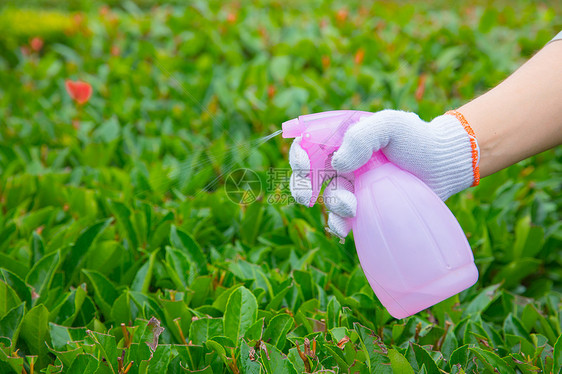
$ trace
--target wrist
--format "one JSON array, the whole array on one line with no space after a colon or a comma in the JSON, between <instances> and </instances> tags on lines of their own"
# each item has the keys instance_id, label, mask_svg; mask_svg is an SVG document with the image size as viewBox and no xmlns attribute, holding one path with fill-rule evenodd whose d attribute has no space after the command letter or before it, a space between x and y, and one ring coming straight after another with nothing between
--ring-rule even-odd
<instances>
[{"instance_id":1,"label":"wrist","mask_svg":"<svg viewBox=\"0 0 562 374\"><path fill-rule=\"evenodd\" d=\"M457 117L449 113L437 117L429 123L430 130L428 134L429 139L423 141L431 144L422 163L427 163L427 175L418 176L423 181L443 200L454 194L472 186L478 178L478 173L475 172L471 137Z\"/></svg>"},{"instance_id":2,"label":"wrist","mask_svg":"<svg viewBox=\"0 0 562 374\"><path fill-rule=\"evenodd\" d=\"M461 124L468 135L470 140L473 174L473 181L472 186L477 186L480 181L480 172L479 168L480 154L480 148L475 133L463 114L457 110L449 110L444 114L454 116Z\"/></svg>"}]
</instances>

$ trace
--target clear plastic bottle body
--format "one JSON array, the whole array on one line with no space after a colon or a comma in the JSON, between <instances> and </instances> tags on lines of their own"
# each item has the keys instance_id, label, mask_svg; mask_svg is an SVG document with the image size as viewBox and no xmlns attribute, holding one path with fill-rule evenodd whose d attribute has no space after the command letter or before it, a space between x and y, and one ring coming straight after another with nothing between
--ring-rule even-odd
<instances>
[{"instance_id":1,"label":"clear plastic bottle body","mask_svg":"<svg viewBox=\"0 0 562 374\"><path fill-rule=\"evenodd\" d=\"M353 222L353 230L356 247L362 268L370 284L380 301L394 318L403 318L414 314L458 293L474 284L478 278L478 272L474 262L472 251L458 222L445 204L419 179L389 162L379 161L356 171L355 192L358 202L356 215Z\"/></svg>"}]
</instances>

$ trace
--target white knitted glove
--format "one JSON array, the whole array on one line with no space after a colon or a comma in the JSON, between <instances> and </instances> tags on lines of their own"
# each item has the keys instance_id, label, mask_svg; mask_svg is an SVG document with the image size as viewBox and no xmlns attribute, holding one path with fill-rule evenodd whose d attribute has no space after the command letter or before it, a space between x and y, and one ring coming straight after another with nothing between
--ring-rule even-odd
<instances>
[{"instance_id":1,"label":"white knitted glove","mask_svg":"<svg viewBox=\"0 0 562 374\"><path fill-rule=\"evenodd\" d=\"M367 162L375 151L381 150L392 163L416 176L425 183L443 200L456 193L478 183L479 175L477 164L479 156L478 146L473 133L461 114L455 111L437 117L429 123L422 120L415 113L392 110L383 110L361 120L349 128L338 151L334 153L331 166L335 169L334 177L324 192L324 202L330 212L328 219L329 230L343 239L351 230L351 222L349 218L355 216L357 201L353 193L353 172ZM300 145L300 138L296 138L292 145L289 154L289 159L293 172L290 185L292 194L297 202L307 205L312 195L309 173L310 165L308 156Z\"/></svg>"}]
</instances>

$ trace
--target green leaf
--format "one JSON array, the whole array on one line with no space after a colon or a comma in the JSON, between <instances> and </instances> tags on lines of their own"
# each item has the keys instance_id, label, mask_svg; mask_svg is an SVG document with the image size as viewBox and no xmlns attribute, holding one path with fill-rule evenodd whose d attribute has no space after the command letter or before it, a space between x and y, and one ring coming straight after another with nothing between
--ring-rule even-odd
<instances>
[{"instance_id":1,"label":"green leaf","mask_svg":"<svg viewBox=\"0 0 562 374\"><path fill-rule=\"evenodd\" d=\"M273 298L274 294L273 289L270 282L269 282L268 278L262 270L261 267L255 264L252 264L242 260L238 260L229 264L229 269L234 275L242 280L253 280L254 282L253 288L262 288L267 291L269 296Z\"/></svg>"},{"instance_id":2,"label":"green leaf","mask_svg":"<svg viewBox=\"0 0 562 374\"><path fill-rule=\"evenodd\" d=\"M392 372L392 370L389 364L390 362L389 356L383 354L383 351L381 347L382 341L375 335L373 331L357 323L353 323L354 329L358 334L361 344L362 350L366 355L368 366L371 370L376 370L381 373Z\"/></svg>"},{"instance_id":3,"label":"green leaf","mask_svg":"<svg viewBox=\"0 0 562 374\"><path fill-rule=\"evenodd\" d=\"M169 364L172 357L172 346L168 345L158 345L158 346L152 357L149 361L148 369L147 372L151 374L169 374Z\"/></svg>"},{"instance_id":4,"label":"green leaf","mask_svg":"<svg viewBox=\"0 0 562 374\"><path fill-rule=\"evenodd\" d=\"M90 354L79 354L73 361L71 366L68 371L69 373L92 374L96 373L99 366L100 366L100 362L97 358Z\"/></svg>"},{"instance_id":5,"label":"green leaf","mask_svg":"<svg viewBox=\"0 0 562 374\"><path fill-rule=\"evenodd\" d=\"M330 344L326 344L324 347L327 352L335 361L340 369L344 372L348 372L350 368L350 364L346 361L345 356L341 349L338 346ZM347 343L346 346L348 345Z\"/></svg>"},{"instance_id":6,"label":"green leaf","mask_svg":"<svg viewBox=\"0 0 562 374\"><path fill-rule=\"evenodd\" d=\"M288 73L291 64L291 60L289 56L276 56L271 59L270 68L271 74L274 80L281 81L279 82L283 82Z\"/></svg>"},{"instance_id":7,"label":"green leaf","mask_svg":"<svg viewBox=\"0 0 562 374\"><path fill-rule=\"evenodd\" d=\"M25 301L27 305L31 305L31 293L30 288L17 274L13 273L6 269L0 268L0 279L10 286L16 293L20 299L20 300Z\"/></svg>"},{"instance_id":8,"label":"green leaf","mask_svg":"<svg viewBox=\"0 0 562 374\"><path fill-rule=\"evenodd\" d=\"M544 242L544 228L540 226L533 226L529 214L518 221L515 228L515 242L512 249L513 259L528 258L533 258L538 254L542 247Z\"/></svg>"},{"instance_id":9,"label":"green leaf","mask_svg":"<svg viewBox=\"0 0 562 374\"><path fill-rule=\"evenodd\" d=\"M58 325L53 323L49 323L49 332L51 340L51 343L54 349L60 351L64 350L67 345L72 342L82 341L87 335L87 328L74 328Z\"/></svg>"},{"instance_id":10,"label":"green leaf","mask_svg":"<svg viewBox=\"0 0 562 374\"><path fill-rule=\"evenodd\" d=\"M44 298L53 280L55 273L60 265L60 251L55 252L45 256L35 264L29 272L26 278L26 283L32 286L40 298Z\"/></svg>"},{"instance_id":11,"label":"green leaf","mask_svg":"<svg viewBox=\"0 0 562 374\"><path fill-rule=\"evenodd\" d=\"M4 337L8 338L12 342L12 346L16 345L21 325L24 316L25 304L26 303L22 303L18 306L13 308L0 319L0 337Z\"/></svg>"},{"instance_id":12,"label":"green leaf","mask_svg":"<svg viewBox=\"0 0 562 374\"><path fill-rule=\"evenodd\" d=\"M560 335L557 340L554 346L554 350L553 354L554 362L553 372L558 373L562 370L562 335Z\"/></svg>"},{"instance_id":13,"label":"green leaf","mask_svg":"<svg viewBox=\"0 0 562 374\"><path fill-rule=\"evenodd\" d=\"M117 201L110 201L110 207L112 211L116 218L119 225L126 234L126 236L129 240L129 245L133 251L138 248L138 238L137 233L131 221L131 212L129 208L122 203Z\"/></svg>"},{"instance_id":14,"label":"green leaf","mask_svg":"<svg viewBox=\"0 0 562 374\"><path fill-rule=\"evenodd\" d=\"M331 329L329 332L332 337L333 342L338 342L345 338L345 337L350 335L349 330L345 327L338 327Z\"/></svg>"},{"instance_id":15,"label":"green leaf","mask_svg":"<svg viewBox=\"0 0 562 374\"><path fill-rule=\"evenodd\" d=\"M107 143L111 142L119 137L120 133L120 126L118 120L115 115L108 120L103 123L98 127L96 129L93 133L93 138L102 142Z\"/></svg>"},{"instance_id":16,"label":"green leaf","mask_svg":"<svg viewBox=\"0 0 562 374\"><path fill-rule=\"evenodd\" d=\"M307 271L295 270L293 272L293 278L295 279L295 283L301 294L303 300L309 300L315 298L315 291L316 285L313 281L311 274Z\"/></svg>"},{"instance_id":17,"label":"green leaf","mask_svg":"<svg viewBox=\"0 0 562 374\"><path fill-rule=\"evenodd\" d=\"M177 249L174 249L170 247L166 247L166 264L165 262L166 267L170 269L169 271L172 278L178 289L182 289L188 286L192 282L192 278L190 276L194 275L190 267L190 260L188 256L183 252Z\"/></svg>"},{"instance_id":18,"label":"green leaf","mask_svg":"<svg viewBox=\"0 0 562 374\"><path fill-rule=\"evenodd\" d=\"M268 310L278 310L285 297L290 290L295 286L291 282L291 284L284 288L280 291L275 294L275 295L269 303L266 308Z\"/></svg>"},{"instance_id":19,"label":"green leaf","mask_svg":"<svg viewBox=\"0 0 562 374\"><path fill-rule=\"evenodd\" d=\"M203 305L208 301L208 297L212 287L213 278L210 276L200 276L196 277L190 285L190 290L194 292L191 302L191 307L195 307Z\"/></svg>"},{"instance_id":20,"label":"green leaf","mask_svg":"<svg viewBox=\"0 0 562 374\"><path fill-rule=\"evenodd\" d=\"M0 315L2 317L12 309L21 303L21 301L16 293L9 285L2 281L0 281Z\"/></svg>"},{"instance_id":21,"label":"green leaf","mask_svg":"<svg viewBox=\"0 0 562 374\"><path fill-rule=\"evenodd\" d=\"M147 293L151 283L152 279L153 270L156 257L158 249L150 254L147 262L139 269L132 282L131 286L131 290L140 292Z\"/></svg>"},{"instance_id":22,"label":"green leaf","mask_svg":"<svg viewBox=\"0 0 562 374\"><path fill-rule=\"evenodd\" d=\"M51 307L49 318L51 321L62 324L72 325L79 314L84 311L82 309L84 303L87 299L87 294L85 290L86 286L87 285L84 284L66 293L64 297L60 299L60 302ZM85 317L84 312L81 316Z\"/></svg>"},{"instance_id":23,"label":"green leaf","mask_svg":"<svg viewBox=\"0 0 562 374\"><path fill-rule=\"evenodd\" d=\"M160 320L164 319L164 313L157 302L151 294L138 292L134 291L127 291L130 295L131 300L137 308L137 316L133 315L134 318L140 318L149 319L153 317L157 318Z\"/></svg>"},{"instance_id":24,"label":"green leaf","mask_svg":"<svg viewBox=\"0 0 562 374\"><path fill-rule=\"evenodd\" d=\"M346 295L352 295L360 291L364 287L368 285L367 279L361 267L357 267L351 274L346 285Z\"/></svg>"},{"instance_id":25,"label":"green leaf","mask_svg":"<svg viewBox=\"0 0 562 374\"><path fill-rule=\"evenodd\" d=\"M96 332L92 331L88 331L89 336L93 341L101 356L108 364L112 374L118 373L117 365L118 365L117 359L118 355L116 341L114 336L109 335Z\"/></svg>"},{"instance_id":26,"label":"green leaf","mask_svg":"<svg viewBox=\"0 0 562 374\"><path fill-rule=\"evenodd\" d=\"M524 307L521 320L523 325L527 331L529 331L534 328L535 328L537 332L541 333L547 337L550 344L554 345L559 335L555 331L548 320L537 309L535 305L529 303Z\"/></svg>"},{"instance_id":27,"label":"green leaf","mask_svg":"<svg viewBox=\"0 0 562 374\"><path fill-rule=\"evenodd\" d=\"M27 312L24 317L22 322L20 334L22 339L23 339L29 348L29 354L37 355L38 359L39 367L44 367L48 359L47 354L48 350L46 345L46 341L49 333L48 324L49 312L43 304L39 304Z\"/></svg>"},{"instance_id":28,"label":"green leaf","mask_svg":"<svg viewBox=\"0 0 562 374\"><path fill-rule=\"evenodd\" d=\"M243 242L249 245L253 245L258 237L259 231L264 214L264 210L262 204L252 204L248 205L241 223L240 226L240 237Z\"/></svg>"},{"instance_id":29,"label":"green leaf","mask_svg":"<svg viewBox=\"0 0 562 374\"><path fill-rule=\"evenodd\" d=\"M492 352L484 350L480 348L474 347L469 347L469 350L474 353L479 360L482 361L487 369L492 372L498 372L501 374L515 374L515 372L512 368L507 365L505 361L500 358L499 356Z\"/></svg>"},{"instance_id":30,"label":"green leaf","mask_svg":"<svg viewBox=\"0 0 562 374\"><path fill-rule=\"evenodd\" d=\"M188 340L189 340L195 345L201 345L210 339L217 336L223 335L223 318L203 318L201 319L197 319L192 322L190 327Z\"/></svg>"},{"instance_id":31,"label":"green leaf","mask_svg":"<svg viewBox=\"0 0 562 374\"><path fill-rule=\"evenodd\" d=\"M263 340L268 342L272 345L283 351L287 338L288 332L292 329L294 325L294 321L292 317L288 314L283 313L276 316L269 322L264 333Z\"/></svg>"},{"instance_id":32,"label":"green leaf","mask_svg":"<svg viewBox=\"0 0 562 374\"><path fill-rule=\"evenodd\" d=\"M448 315L452 322L456 324L460 321L463 312L460 306L459 295L457 294L451 297L450 297L431 307L431 311L436 317L440 324L444 323Z\"/></svg>"},{"instance_id":33,"label":"green leaf","mask_svg":"<svg viewBox=\"0 0 562 374\"><path fill-rule=\"evenodd\" d=\"M257 361L250 359L250 351L251 349L245 341L243 341L240 346L240 362L241 368L243 373L252 374L261 374L261 365Z\"/></svg>"},{"instance_id":34,"label":"green leaf","mask_svg":"<svg viewBox=\"0 0 562 374\"><path fill-rule=\"evenodd\" d=\"M483 322L475 322L471 320L466 323L466 329L464 330L463 343L466 344L479 344L479 340L484 340L488 342L490 341L490 337L486 331L483 327Z\"/></svg>"},{"instance_id":35,"label":"green leaf","mask_svg":"<svg viewBox=\"0 0 562 374\"><path fill-rule=\"evenodd\" d=\"M388 356L390 360L393 373L398 374L413 374L414 370L406 358L395 349L388 349Z\"/></svg>"},{"instance_id":36,"label":"green leaf","mask_svg":"<svg viewBox=\"0 0 562 374\"><path fill-rule=\"evenodd\" d=\"M218 310L219 310L224 313L229 298L232 293L238 288L242 286L242 284L236 284L231 287L220 294L218 298L213 302L212 306Z\"/></svg>"},{"instance_id":37,"label":"green leaf","mask_svg":"<svg viewBox=\"0 0 562 374\"><path fill-rule=\"evenodd\" d=\"M529 334L519 319L518 319L511 313L509 313L504 322L503 328L505 333L514 334L512 335L520 336L527 340L530 344L532 342L531 338Z\"/></svg>"},{"instance_id":38,"label":"green leaf","mask_svg":"<svg viewBox=\"0 0 562 374\"><path fill-rule=\"evenodd\" d=\"M335 327L339 326L340 321L341 305L333 295L328 303L326 315L326 325L327 329L331 329Z\"/></svg>"},{"instance_id":39,"label":"green leaf","mask_svg":"<svg viewBox=\"0 0 562 374\"><path fill-rule=\"evenodd\" d=\"M502 267L492 280L494 283L503 282L503 287L508 289L516 286L526 277L531 274L535 273L538 268L541 264L541 260L532 258L522 258L509 263Z\"/></svg>"},{"instance_id":40,"label":"green leaf","mask_svg":"<svg viewBox=\"0 0 562 374\"><path fill-rule=\"evenodd\" d=\"M66 261L65 268L72 272L72 276L68 279L72 280L77 272L85 256L88 252L96 238L109 226L114 219L110 218L98 222L83 231L71 248Z\"/></svg>"},{"instance_id":41,"label":"green leaf","mask_svg":"<svg viewBox=\"0 0 562 374\"><path fill-rule=\"evenodd\" d=\"M160 302L163 308L167 328L170 329L178 343L183 343L181 336L183 332L184 338L189 331L191 323L192 315L186 304L183 300L175 301L160 299Z\"/></svg>"},{"instance_id":42,"label":"green leaf","mask_svg":"<svg viewBox=\"0 0 562 374\"><path fill-rule=\"evenodd\" d=\"M114 286L104 275L96 271L83 269L82 272L87 276L91 283L93 287L94 291L94 295L97 305L101 308L102 312L107 319L111 319L111 309L116 300L119 295Z\"/></svg>"},{"instance_id":43,"label":"green leaf","mask_svg":"<svg viewBox=\"0 0 562 374\"><path fill-rule=\"evenodd\" d=\"M261 351L260 354L260 360L263 365L265 369L266 373L277 374L295 374L297 373L293 365L289 359L279 350L275 347L267 343L263 343L267 352Z\"/></svg>"},{"instance_id":44,"label":"green leaf","mask_svg":"<svg viewBox=\"0 0 562 374\"><path fill-rule=\"evenodd\" d=\"M20 262L1 252L0 253L0 264L2 264L2 268L7 270L16 275L22 279L25 277L29 270L27 266Z\"/></svg>"},{"instance_id":45,"label":"green leaf","mask_svg":"<svg viewBox=\"0 0 562 374\"><path fill-rule=\"evenodd\" d=\"M481 16L478 28L479 31L484 34L490 32L493 28L498 22L498 12L496 9L492 8L486 8Z\"/></svg>"},{"instance_id":46,"label":"green leaf","mask_svg":"<svg viewBox=\"0 0 562 374\"><path fill-rule=\"evenodd\" d=\"M236 342L243 336L248 328L256 321L258 305L255 297L246 287L239 287L229 297L224 316L224 331L226 336Z\"/></svg>"},{"instance_id":47,"label":"green leaf","mask_svg":"<svg viewBox=\"0 0 562 374\"><path fill-rule=\"evenodd\" d=\"M61 362L63 367L68 368L72 366L72 364L78 355L84 352L84 350L82 347L74 348L69 348L69 350L61 351L57 351L49 347L49 351L56 357L55 363ZM47 367L47 373L51 372L52 374L55 370L48 371L52 366Z\"/></svg>"},{"instance_id":48,"label":"green leaf","mask_svg":"<svg viewBox=\"0 0 562 374\"><path fill-rule=\"evenodd\" d=\"M170 240L172 245L177 249L182 250L184 254L186 254L191 262L195 262L201 274L205 274L206 272L207 262L206 258L201 249L197 243L191 236L184 232L180 230L174 225L172 225L170 231Z\"/></svg>"},{"instance_id":49,"label":"green leaf","mask_svg":"<svg viewBox=\"0 0 562 374\"><path fill-rule=\"evenodd\" d=\"M425 369L428 374L440 374L439 370L434 360L428 352L422 347L416 343L410 342L405 356L414 369L420 371L422 366L425 366Z\"/></svg>"},{"instance_id":50,"label":"green leaf","mask_svg":"<svg viewBox=\"0 0 562 374\"><path fill-rule=\"evenodd\" d=\"M32 234L32 236L30 244L33 261L34 262L38 261L44 254L45 248L43 240L41 236L35 231Z\"/></svg>"},{"instance_id":51,"label":"green leaf","mask_svg":"<svg viewBox=\"0 0 562 374\"><path fill-rule=\"evenodd\" d=\"M443 343L441 347L441 352L448 361L454 351L458 348L458 342L452 330L449 330L445 336Z\"/></svg>"},{"instance_id":52,"label":"green leaf","mask_svg":"<svg viewBox=\"0 0 562 374\"><path fill-rule=\"evenodd\" d=\"M257 320L254 324L249 327L245 333L244 338L250 341L257 341L262 339L263 332L264 328L264 324L265 318L262 318Z\"/></svg>"},{"instance_id":53,"label":"green leaf","mask_svg":"<svg viewBox=\"0 0 562 374\"><path fill-rule=\"evenodd\" d=\"M132 323L133 319L134 319L133 314L135 317L138 313L138 308L135 303L131 300L130 293L125 291L117 298L113 305L111 309L111 314L112 320L118 323L123 323L127 324Z\"/></svg>"},{"instance_id":54,"label":"green leaf","mask_svg":"<svg viewBox=\"0 0 562 374\"><path fill-rule=\"evenodd\" d=\"M500 292L496 292L499 286L500 285L495 284L487 287L481 290L478 295L472 300L464 310L462 316L463 318L469 315L477 314L482 313L500 296Z\"/></svg>"},{"instance_id":55,"label":"green leaf","mask_svg":"<svg viewBox=\"0 0 562 374\"><path fill-rule=\"evenodd\" d=\"M210 350L210 351L214 351L221 359L226 366L228 363L228 359L227 359L225 347L224 347L219 343L213 340L208 340L205 344L206 348Z\"/></svg>"},{"instance_id":56,"label":"green leaf","mask_svg":"<svg viewBox=\"0 0 562 374\"><path fill-rule=\"evenodd\" d=\"M24 367L23 357L15 357L8 352L8 349L4 348L4 344L0 343L0 369L4 373L23 373Z\"/></svg>"},{"instance_id":57,"label":"green leaf","mask_svg":"<svg viewBox=\"0 0 562 374\"><path fill-rule=\"evenodd\" d=\"M450 358L449 363L451 367L458 365L464 369L467 373L473 371L477 368L473 360L472 361L473 355L469 350L469 345L467 344L458 348L451 354Z\"/></svg>"},{"instance_id":58,"label":"green leaf","mask_svg":"<svg viewBox=\"0 0 562 374\"><path fill-rule=\"evenodd\" d=\"M505 332L505 342L508 347L513 347L511 350L512 352L515 351L523 354L532 356L535 352L535 348L533 344L528 342L525 338L511 334Z\"/></svg>"},{"instance_id":59,"label":"green leaf","mask_svg":"<svg viewBox=\"0 0 562 374\"><path fill-rule=\"evenodd\" d=\"M303 303L299 308L294 316L296 324L302 324L306 329L308 333L313 333L315 329L312 322L309 318L310 315L316 311L319 307L319 300L315 299L311 299Z\"/></svg>"},{"instance_id":60,"label":"green leaf","mask_svg":"<svg viewBox=\"0 0 562 374\"><path fill-rule=\"evenodd\" d=\"M205 352L207 351L206 347L199 345L180 345L175 347L182 366L186 367L194 370L198 368L203 368L204 362L203 363ZM212 369L210 372L207 370L201 372L208 372L212 374ZM172 368L173 364L169 366Z\"/></svg>"}]
</instances>

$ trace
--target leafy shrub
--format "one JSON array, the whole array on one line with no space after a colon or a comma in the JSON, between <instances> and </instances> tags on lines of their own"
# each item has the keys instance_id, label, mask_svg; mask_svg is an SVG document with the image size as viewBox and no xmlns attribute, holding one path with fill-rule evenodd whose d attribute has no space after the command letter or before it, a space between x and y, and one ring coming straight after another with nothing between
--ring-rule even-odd
<instances>
[{"instance_id":1,"label":"leafy shrub","mask_svg":"<svg viewBox=\"0 0 562 374\"><path fill-rule=\"evenodd\" d=\"M0 33L6 38L13 38L21 41L39 35L47 39L61 37L72 28L73 23L70 14L53 10L43 10L9 8L4 8L0 13Z\"/></svg>"}]
</instances>

